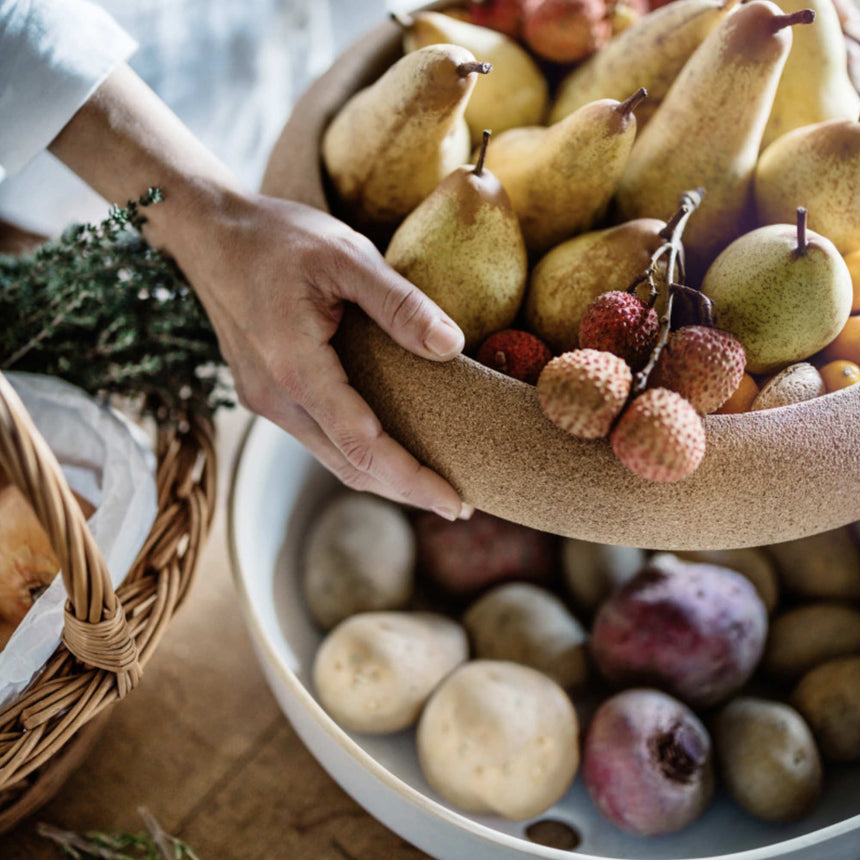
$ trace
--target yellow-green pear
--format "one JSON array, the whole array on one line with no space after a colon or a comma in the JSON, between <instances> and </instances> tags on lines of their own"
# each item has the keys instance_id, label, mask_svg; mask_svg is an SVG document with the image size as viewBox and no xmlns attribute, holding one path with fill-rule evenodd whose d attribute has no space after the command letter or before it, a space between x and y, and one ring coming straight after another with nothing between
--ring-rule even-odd
<instances>
[{"instance_id":1,"label":"yellow-green pear","mask_svg":"<svg viewBox=\"0 0 860 860\"><path fill-rule=\"evenodd\" d=\"M763 149L779 137L792 129L832 119L857 120L860 115L860 98L851 81L848 71L846 42L833 0L779 0L778 4L785 14L809 8L815 12L815 20L812 26L795 29L793 44L781 76L762 142Z\"/></svg>"},{"instance_id":2,"label":"yellow-green pear","mask_svg":"<svg viewBox=\"0 0 860 860\"><path fill-rule=\"evenodd\" d=\"M716 255L751 224L753 176L763 133L780 76L792 42L792 25L812 21L812 12L786 15L771 0L753 0L738 7L715 27L684 66L658 109L635 143L617 192L617 217L627 220L673 209L682 192L691 187L704 187L704 200L687 225L684 237L689 279L696 282Z\"/></svg>"},{"instance_id":3,"label":"yellow-green pear","mask_svg":"<svg viewBox=\"0 0 860 860\"><path fill-rule=\"evenodd\" d=\"M642 218L601 230L587 232L559 244L542 257L535 266L530 277L524 305L524 316L528 329L546 342L554 352L559 353L577 348L579 328L586 308L600 294L614 290L627 290L649 265L652 255L664 241L659 234L666 225L664 221L650 218Z\"/></svg>"},{"instance_id":4,"label":"yellow-green pear","mask_svg":"<svg viewBox=\"0 0 860 860\"><path fill-rule=\"evenodd\" d=\"M435 45L408 54L395 63L376 81L350 98L337 114L323 135L322 152L324 164L346 216L357 227L373 232L392 229L433 190L446 175L469 158L470 142L463 112L479 73L489 71L489 64L478 63L469 50L453 45Z\"/></svg>"},{"instance_id":5,"label":"yellow-green pear","mask_svg":"<svg viewBox=\"0 0 860 860\"><path fill-rule=\"evenodd\" d=\"M809 227L829 238L844 255L860 248L860 120L832 120L792 130L774 141L760 156L755 175L755 199L759 222L765 224L791 221L795 208L800 204L809 210Z\"/></svg>"},{"instance_id":6,"label":"yellow-green pear","mask_svg":"<svg viewBox=\"0 0 860 860\"><path fill-rule=\"evenodd\" d=\"M622 98L641 85L648 90L648 99L637 109L637 121L640 132L660 104L680 70L705 37L734 6L737 0L675 0L638 19L629 27L613 37L604 47L573 69L560 83L548 119L553 124L589 102L602 98Z\"/></svg>"},{"instance_id":7,"label":"yellow-green pear","mask_svg":"<svg viewBox=\"0 0 860 860\"><path fill-rule=\"evenodd\" d=\"M519 217L527 247L534 253L542 253L567 238L590 229L600 221L606 212L632 148L637 126L634 111L647 94L641 89L622 102L612 99L602 99L589 103L561 121L548 127L526 127L508 130L499 135L487 156L487 165L503 184Z\"/></svg>"},{"instance_id":8,"label":"yellow-green pear","mask_svg":"<svg viewBox=\"0 0 860 860\"><path fill-rule=\"evenodd\" d=\"M797 224L772 224L749 232L734 241L720 254L708 270L702 284L702 291L712 302L716 325L732 334L744 345L749 373L769 373L812 356L832 341L842 329L850 314L853 291L850 273L841 255L828 239L807 229L805 209L797 212Z\"/></svg>"},{"instance_id":9,"label":"yellow-green pear","mask_svg":"<svg viewBox=\"0 0 860 860\"><path fill-rule=\"evenodd\" d=\"M509 326L517 315L523 299L527 277L527 253L517 218L503 187L497 178L483 166L487 135L476 165L458 167L406 218L394 234L385 254L386 261L442 307L464 332L467 351L474 351L489 334Z\"/></svg>"},{"instance_id":10,"label":"yellow-green pear","mask_svg":"<svg viewBox=\"0 0 860 860\"><path fill-rule=\"evenodd\" d=\"M491 129L495 135L509 128L534 125L543 122L548 104L548 86L545 76L530 55L514 40L502 33L433 11L420 11L407 16L396 16L396 20L404 27L403 50L410 51L433 44L446 43L460 45L493 66L493 73L480 79L466 105L464 115L470 130L473 145L479 144L484 130Z\"/></svg>"}]
</instances>

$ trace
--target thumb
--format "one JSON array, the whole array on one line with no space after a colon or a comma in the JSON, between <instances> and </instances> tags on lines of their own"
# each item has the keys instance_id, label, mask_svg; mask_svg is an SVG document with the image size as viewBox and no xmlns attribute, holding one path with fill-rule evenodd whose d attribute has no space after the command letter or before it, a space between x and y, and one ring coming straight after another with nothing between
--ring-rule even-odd
<instances>
[{"instance_id":1,"label":"thumb","mask_svg":"<svg viewBox=\"0 0 860 860\"><path fill-rule=\"evenodd\" d=\"M448 360L462 352L465 340L462 330L438 305L414 285L388 265L381 256L365 257L364 264L358 268L347 292L343 297L353 301L401 346L417 355L434 360Z\"/></svg>"}]
</instances>

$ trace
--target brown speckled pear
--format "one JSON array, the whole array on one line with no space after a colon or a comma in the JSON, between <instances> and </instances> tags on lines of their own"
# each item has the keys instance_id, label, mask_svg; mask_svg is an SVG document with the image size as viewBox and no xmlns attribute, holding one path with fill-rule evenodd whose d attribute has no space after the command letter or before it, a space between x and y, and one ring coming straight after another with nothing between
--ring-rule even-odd
<instances>
[{"instance_id":1,"label":"brown speckled pear","mask_svg":"<svg viewBox=\"0 0 860 860\"><path fill-rule=\"evenodd\" d=\"M848 267L831 241L806 229L806 212L801 207L797 214L797 224L776 224L758 228L738 238L721 253L708 270L702 284L702 292L712 300L716 325L732 334L745 346L747 371L754 374L769 373L810 357L826 346L839 334L850 314L853 295L852 281Z\"/></svg>"},{"instance_id":2,"label":"brown speckled pear","mask_svg":"<svg viewBox=\"0 0 860 860\"><path fill-rule=\"evenodd\" d=\"M464 356L447 363L429 362L406 352L360 314L349 314L341 325L336 345L352 383L373 406L387 430L423 461L451 479L468 502L485 511L550 532L600 543L669 549L734 548L788 540L834 528L860 518L860 385L792 406L750 413L706 416L707 451L700 467L687 480L661 486L636 477L616 460L606 440L580 441L553 426L541 412L534 387L490 370ZM271 155L261 191L326 209L328 205L319 157L322 132L341 104L399 56L401 32L388 21L340 56L337 62L298 102Z\"/></svg>"},{"instance_id":3,"label":"brown speckled pear","mask_svg":"<svg viewBox=\"0 0 860 860\"><path fill-rule=\"evenodd\" d=\"M527 278L527 253L517 217L499 180L483 166L489 136L486 132L476 166L462 166L453 171L403 222L394 234L385 254L386 261L441 306L463 330L467 352L473 352L488 335L510 326L521 305Z\"/></svg>"},{"instance_id":4,"label":"brown speckled pear","mask_svg":"<svg viewBox=\"0 0 860 860\"><path fill-rule=\"evenodd\" d=\"M761 154L755 176L755 197L759 221L763 224L791 222L796 206L803 206L809 211L809 228L831 239L842 255L860 249L860 121L854 119L822 122L790 131L775 141Z\"/></svg>"},{"instance_id":5,"label":"brown speckled pear","mask_svg":"<svg viewBox=\"0 0 860 860\"><path fill-rule=\"evenodd\" d=\"M622 99L641 85L648 90L648 98L637 110L636 115L640 133L663 99L680 70L704 38L735 5L736 0L676 0L652 11L612 38L604 47L573 69L560 83L549 116L549 122L556 123L589 102L602 98Z\"/></svg>"},{"instance_id":6,"label":"brown speckled pear","mask_svg":"<svg viewBox=\"0 0 860 860\"><path fill-rule=\"evenodd\" d=\"M647 267L652 254L665 241L658 236L666 222L653 218L642 218L605 229L583 233L556 246L539 260L531 273L524 309L528 329L539 336L557 353L577 348L581 321L587 307L601 293L616 290L626 290Z\"/></svg>"},{"instance_id":7,"label":"brown speckled pear","mask_svg":"<svg viewBox=\"0 0 860 860\"><path fill-rule=\"evenodd\" d=\"M578 233L591 229L605 214L630 153L636 133L635 110L647 95L643 89L623 101L604 99L589 103L561 121L549 127L535 126L510 129L496 138L488 154L487 165L503 184L519 217L527 247L533 253L543 253L556 244Z\"/></svg>"},{"instance_id":8,"label":"brown speckled pear","mask_svg":"<svg viewBox=\"0 0 860 860\"><path fill-rule=\"evenodd\" d=\"M376 81L350 98L327 127L322 143L322 155L327 172L345 212L353 223L381 233L395 226L454 168L468 160L470 149L468 130L462 113L480 72L485 71L468 50L455 45L436 45L409 54L393 65Z\"/></svg>"},{"instance_id":9,"label":"brown speckled pear","mask_svg":"<svg viewBox=\"0 0 860 860\"><path fill-rule=\"evenodd\" d=\"M544 121L548 100L548 84L543 73L529 54L513 39L500 32L433 11L420 11L408 16L395 19L404 26L404 50L410 51L433 44L448 43L464 47L482 60L493 65L493 73L479 78L465 108L464 117L469 127L473 146L480 146L483 130L490 129L496 135L509 128L538 124Z\"/></svg>"},{"instance_id":10,"label":"brown speckled pear","mask_svg":"<svg viewBox=\"0 0 860 860\"><path fill-rule=\"evenodd\" d=\"M753 176L763 133L779 79L792 42L792 24L797 22L768 0L752 0L724 18L705 39L681 71L654 116L636 140L617 192L617 215L624 220L672 211L680 194L689 188L704 187L704 200L684 232L689 275L696 281L717 254L742 232L751 220Z\"/></svg>"},{"instance_id":11,"label":"brown speckled pear","mask_svg":"<svg viewBox=\"0 0 860 860\"><path fill-rule=\"evenodd\" d=\"M860 96L854 86L848 73L846 42L833 0L779 0L778 6L787 14L808 8L816 12L813 26L796 28L793 32L793 44L781 76L761 145L763 149L779 137L792 129L829 120L856 120L860 114Z\"/></svg>"}]
</instances>

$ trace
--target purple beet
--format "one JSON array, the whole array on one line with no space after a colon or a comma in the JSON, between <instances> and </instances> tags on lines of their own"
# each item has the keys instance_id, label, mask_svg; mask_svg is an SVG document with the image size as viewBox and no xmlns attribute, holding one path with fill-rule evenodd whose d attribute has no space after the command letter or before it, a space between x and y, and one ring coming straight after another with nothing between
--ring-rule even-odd
<instances>
[{"instance_id":1,"label":"purple beet","mask_svg":"<svg viewBox=\"0 0 860 860\"><path fill-rule=\"evenodd\" d=\"M639 688L616 694L601 705L590 722L584 744L581 776L595 804L608 821L629 832L649 836L674 832L688 825L706 809L712 797L714 785L710 738L703 724L686 705L661 691Z\"/></svg>"},{"instance_id":2,"label":"purple beet","mask_svg":"<svg viewBox=\"0 0 860 860\"><path fill-rule=\"evenodd\" d=\"M753 586L742 574L716 565L686 562L666 554L656 557L631 580L602 604L593 623L591 645L594 660L607 680L616 686L653 686L671 693L695 708L708 707L728 698L747 681L761 658L767 634L767 610Z\"/></svg>"}]
</instances>

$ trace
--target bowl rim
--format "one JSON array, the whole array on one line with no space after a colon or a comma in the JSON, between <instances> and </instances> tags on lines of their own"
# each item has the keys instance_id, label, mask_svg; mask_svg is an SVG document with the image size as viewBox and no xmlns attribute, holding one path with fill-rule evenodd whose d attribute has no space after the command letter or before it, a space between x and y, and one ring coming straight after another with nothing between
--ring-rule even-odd
<instances>
[{"instance_id":1,"label":"bowl rim","mask_svg":"<svg viewBox=\"0 0 860 860\"><path fill-rule=\"evenodd\" d=\"M525 847L534 857L546 860L619 860L609 857L546 847L496 830L451 809L413 787L383 766L346 733L327 713L294 671L281 660L277 647L257 612L245 581L246 576L241 563L237 538L237 521L238 481L256 429L265 423L276 427L258 416L252 416L243 432L233 459L227 493L227 521L226 536L232 578L246 624L258 648L257 653L265 658L270 669L275 671L290 693L326 735L366 771L411 804L447 824L498 846L522 851ZM777 860L789 853L811 848L855 830L860 831L860 813L854 816L808 833L768 845L727 854L710 855L699 860ZM309 452L303 451L307 460L324 469ZM315 759L322 766L314 751L308 748ZM281 429L299 447L300 443Z\"/></svg>"}]
</instances>

